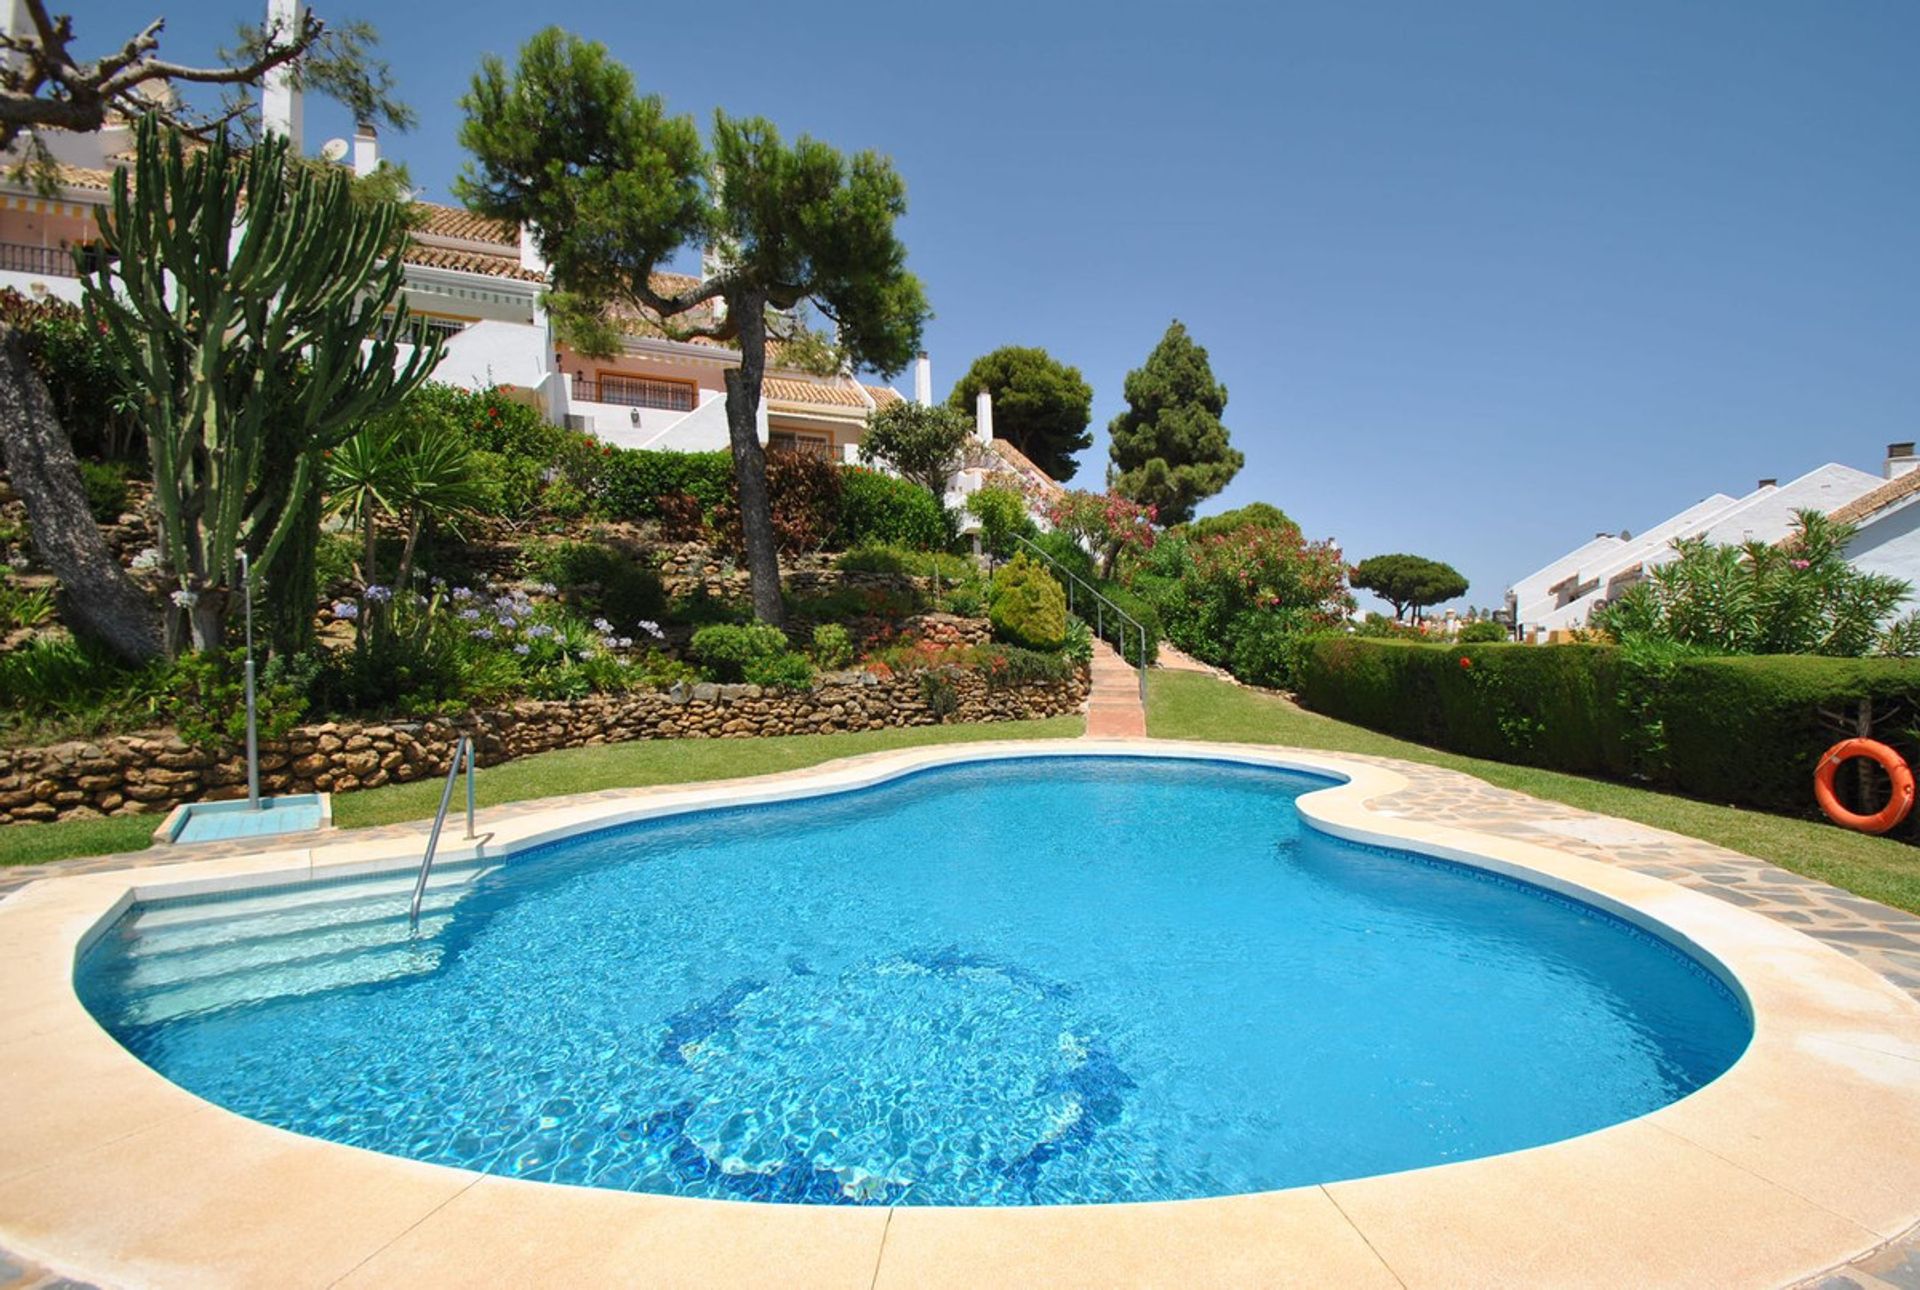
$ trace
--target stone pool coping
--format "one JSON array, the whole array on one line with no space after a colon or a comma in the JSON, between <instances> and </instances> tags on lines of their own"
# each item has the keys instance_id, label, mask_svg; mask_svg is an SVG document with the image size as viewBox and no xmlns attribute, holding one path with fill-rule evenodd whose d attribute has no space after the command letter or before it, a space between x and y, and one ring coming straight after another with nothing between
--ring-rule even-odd
<instances>
[{"instance_id":1,"label":"stone pool coping","mask_svg":"<svg viewBox=\"0 0 1920 1290\"><path fill-rule=\"evenodd\" d=\"M1004 757L1193 756L1330 774L1347 782L1302 797L1301 812L1324 831L1473 864L1579 897L1657 931L1727 971L1754 1012L1755 1039L1732 1070L1691 1096L1635 1120L1539 1148L1395 1174L1244 1196L1160 1203L1008 1209L799 1207L612 1192L508 1179L366 1152L253 1122L184 1092L133 1058L94 1022L72 990L75 952L133 900L410 869L418 860L417 839L330 840L248 856L42 880L0 903L0 1088L0 1245L72 1276L123 1285L351 1285L590 1281L676 1284L750 1279L809 1285L1330 1283L1393 1286L1483 1284L1754 1286L1790 1284L1900 1236L1920 1213L1920 1004L1860 963L1762 915L1644 874L1504 836L1373 812L1366 804L1404 789L1407 777L1376 762L1288 749L1138 739L1089 744L1031 741L940 746L873 755L721 786L658 787L511 817L485 827L477 851L487 858L613 824L721 804L774 801L871 785L923 768ZM446 863L473 857L476 847L447 838Z\"/></svg>"}]
</instances>

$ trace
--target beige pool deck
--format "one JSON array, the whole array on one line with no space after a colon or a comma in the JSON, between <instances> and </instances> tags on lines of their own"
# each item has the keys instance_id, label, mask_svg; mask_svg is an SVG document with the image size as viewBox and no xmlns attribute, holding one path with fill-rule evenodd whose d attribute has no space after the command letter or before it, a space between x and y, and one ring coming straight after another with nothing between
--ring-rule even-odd
<instances>
[{"instance_id":1,"label":"beige pool deck","mask_svg":"<svg viewBox=\"0 0 1920 1290\"><path fill-rule=\"evenodd\" d=\"M254 1123L179 1089L129 1055L93 1021L73 992L76 952L133 900L407 869L418 863L417 830L373 830L279 850L161 864L83 862L17 888L0 906L0 1285L64 1279L113 1286L769 1285L790 1286L1719 1286L1920 1285L1907 1237L1920 1218L1920 944L1897 914L1706 844L1490 789L1465 777L1399 762L1242 745L1119 740L981 743L880 754L750 781L600 793L486 811L478 851L490 857L606 825L725 803L779 800L869 785L924 767L1005 756L1192 755L1335 773L1348 782L1303 797L1301 811L1326 831L1470 863L1579 897L1644 925L1723 970L1753 1010L1754 1041L1727 1074L1683 1100L1623 1124L1530 1150L1402 1173L1237 1197L1152 1204L1004 1209L798 1207L611 1192L513 1180L366 1152ZM475 852L464 843L444 852L450 863Z\"/></svg>"}]
</instances>

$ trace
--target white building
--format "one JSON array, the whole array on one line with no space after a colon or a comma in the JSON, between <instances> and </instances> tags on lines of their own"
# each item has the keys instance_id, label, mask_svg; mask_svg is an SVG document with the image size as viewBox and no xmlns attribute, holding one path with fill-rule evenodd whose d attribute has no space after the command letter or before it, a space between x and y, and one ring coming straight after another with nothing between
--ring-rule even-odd
<instances>
[{"instance_id":1,"label":"white building","mask_svg":"<svg viewBox=\"0 0 1920 1290\"><path fill-rule=\"evenodd\" d=\"M1507 610L1523 629L1562 630L1586 625L1593 610L1606 604L1671 558L1675 541L1698 538L1717 544L1776 543L1793 532L1795 512L1808 509L1847 519L1853 506L1881 493L1890 494L1849 550L1861 553L1862 563L1920 584L1920 536L1908 541L1907 528L1920 528L1920 512L1907 514L1905 500L1920 494L1920 478L1893 488L1916 470L1912 444L1890 444L1882 476L1830 462L1784 484L1768 478L1740 498L1716 493L1636 536L1601 535L1514 584L1507 593Z\"/></svg>"}]
</instances>

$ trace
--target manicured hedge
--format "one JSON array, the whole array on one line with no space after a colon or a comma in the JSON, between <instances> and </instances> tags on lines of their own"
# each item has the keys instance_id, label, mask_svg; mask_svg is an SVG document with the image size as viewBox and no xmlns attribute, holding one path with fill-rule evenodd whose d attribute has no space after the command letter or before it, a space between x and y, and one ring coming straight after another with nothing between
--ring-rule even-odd
<instances>
[{"instance_id":1,"label":"manicured hedge","mask_svg":"<svg viewBox=\"0 0 1920 1290\"><path fill-rule=\"evenodd\" d=\"M692 495L709 515L729 501L734 469L730 451L684 452L617 449L609 454L597 485L597 503L601 513L612 519L645 520L661 518L660 498L675 494ZM844 468L837 513L829 548L848 549L864 545L892 545L924 550L944 549L951 539L950 523L942 508L926 489L895 477L859 468Z\"/></svg>"},{"instance_id":2,"label":"manicured hedge","mask_svg":"<svg viewBox=\"0 0 1920 1290\"><path fill-rule=\"evenodd\" d=\"M603 513L613 519L635 520L659 518L659 498L678 493L693 495L708 512L727 499L733 471L730 451L678 452L615 449L607 458L598 486L598 502Z\"/></svg>"},{"instance_id":3,"label":"manicured hedge","mask_svg":"<svg viewBox=\"0 0 1920 1290\"><path fill-rule=\"evenodd\" d=\"M951 539L949 520L940 504L927 489L895 477L855 467L847 469L843 476L840 522L832 543L834 549L846 550L865 545L899 545L923 550L944 548Z\"/></svg>"},{"instance_id":4,"label":"manicured hedge","mask_svg":"<svg viewBox=\"0 0 1920 1290\"><path fill-rule=\"evenodd\" d=\"M1821 752L1843 736L1821 712L1853 719L1867 700L1876 714L1873 736L1918 759L1920 747L1909 730L1920 707L1920 661L1789 656L1692 658L1653 676L1610 646L1434 645L1338 636L1317 641L1307 656L1299 698L1317 712L1460 753L1581 774L1646 781L1699 798L1797 815L1813 815L1812 774Z\"/></svg>"},{"instance_id":5,"label":"manicured hedge","mask_svg":"<svg viewBox=\"0 0 1920 1290\"><path fill-rule=\"evenodd\" d=\"M1811 779L1820 754L1843 736L1821 712L1857 719L1864 703L1872 715L1871 736L1892 746L1912 763L1920 760L1920 743L1913 732L1920 711L1920 661L1899 659L1836 659L1801 656L1760 656L1690 661L1681 665L1666 685L1660 704L1666 727L1668 781L1682 791L1704 798L1802 814L1813 813Z\"/></svg>"}]
</instances>

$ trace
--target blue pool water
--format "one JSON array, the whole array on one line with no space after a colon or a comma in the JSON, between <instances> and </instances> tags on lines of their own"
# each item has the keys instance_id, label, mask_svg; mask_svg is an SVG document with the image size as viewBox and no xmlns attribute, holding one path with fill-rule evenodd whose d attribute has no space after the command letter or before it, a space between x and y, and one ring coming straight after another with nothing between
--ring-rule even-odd
<instances>
[{"instance_id":1,"label":"blue pool water","mask_svg":"<svg viewBox=\"0 0 1920 1290\"><path fill-rule=\"evenodd\" d=\"M1236 1193L1368 1175L1537 1145L1636 1116L1683 1096L1728 1068L1751 1035L1745 1011L1714 975L1666 944L1594 909L1465 868L1341 842L1302 825L1294 799L1328 781L1266 769L1185 760L1101 758L992 762L932 771L861 793L628 826L530 852L483 875L453 875L430 891L418 939L407 938L404 881L134 910L98 942L80 968L82 997L129 1049L182 1086L247 1116L342 1143L519 1177L707 1197L811 1202L1003 1205L1167 1199Z\"/></svg>"}]
</instances>

